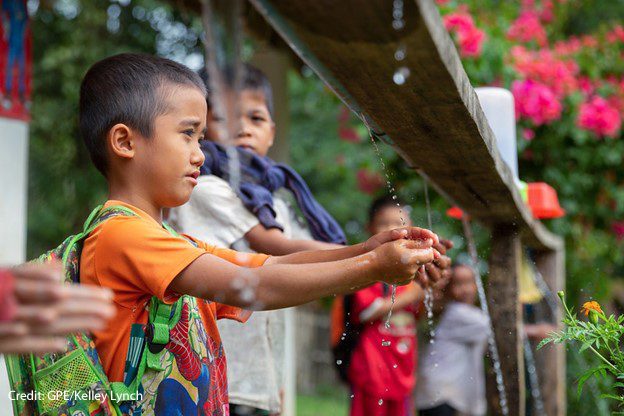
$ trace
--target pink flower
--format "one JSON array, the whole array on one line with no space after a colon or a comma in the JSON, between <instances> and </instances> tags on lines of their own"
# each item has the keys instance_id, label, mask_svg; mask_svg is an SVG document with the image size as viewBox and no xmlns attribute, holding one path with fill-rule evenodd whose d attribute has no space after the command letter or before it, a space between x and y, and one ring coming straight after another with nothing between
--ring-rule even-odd
<instances>
[{"instance_id":1,"label":"pink flower","mask_svg":"<svg viewBox=\"0 0 624 416\"><path fill-rule=\"evenodd\" d=\"M588 96L592 94L595 90L595 86L590 78L585 76L582 76L578 78L578 84L580 89L584 94Z\"/></svg>"},{"instance_id":2,"label":"pink flower","mask_svg":"<svg viewBox=\"0 0 624 416\"><path fill-rule=\"evenodd\" d=\"M441 6L447 5L450 0L436 0L436 3Z\"/></svg>"},{"instance_id":3,"label":"pink flower","mask_svg":"<svg viewBox=\"0 0 624 416\"><path fill-rule=\"evenodd\" d=\"M581 42L584 48L585 47L590 48L594 48L598 46L598 42L596 38L590 35L586 35L581 38Z\"/></svg>"},{"instance_id":4,"label":"pink flower","mask_svg":"<svg viewBox=\"0 0 624 416\"><path fill-rule=\"evenodd\" d=\"M467 57L479 57L482 51L482 46L486 36L484 32L480 30L475 27L471 31L459 32L458 36L458 40L460 45L460 55Z\"/></svg>"},{"instance_id":5,"label":"pink flower","mask_svg":"<svg viewBox=\"0 0 624 416\"><path fill-rule=\"evenodd\" d=\"M577 120L577 124L580 128L591 131L599 137L615 137L619 132L622 122L621 117L617 109L606 100L600 96L596 96L584 103L580 106L579 113Z\"/></svg>"},{"instance_id":6,"label":"pink flower","mask_svg":"<svg viewBox=\"0 0 624 416\"><path fill-rule=\"evenodd\" d=\"M351 115L349 109L346 107L342 107L338 115L338 135L341 140L354 143L358 143L361 142L361 138L353 128L349 126L349 122Z\"/></svg>"},{"instance_id":7,"label":"pink flower","mask_svg":"<svg viewBox=\"0 0 624 416\"><path fill-rule=\"evenodd\" d=\"M344 141L353 143L357 143L361 142L361 138L353 128L347 127L340 127L338 130L338 135L340 139Z\"/></svg>"},{"instance_id":8,"label":"pink flower","mask_svg":"<svg viewBox=\"0 0 624 416\"><path fill-rule=\"evenodd\" d=\"M608 33L607 34L607 41L610 43L620 42L624 43L624 28L620 25L618 25L613 28L613 30Z\"/></svg>"},{"instance_id":9,"label":"pink flower","mask_svg":"<svg viewBox=\"0 0 624 416\"><path fill-rule=\"evenodd\" d=\"M526 128L522 130L522 135L525 140L530 141L534 139L535 137L535 131L531 129Z\"/></svg>"},{"instance_id":10,"label":"pink flower","mask_svg":"<svg viewBox=\"0 0 624 416\"><path fill-rule=\"evenodd\" d=\"M572 60L568 60L558 59L550 50L544 49L537 51L529 51L522 47L512 48L511 54L514 64L515 70L526 79L531 79L550 87L559 98L574 91L578 88L578 83L576 77L579 72L578 64Z\"/></svg>"},{"instance_id":11,"label":"pink flower","mask_svg":"<svg viewBox=\"0 0 624 416\"><path fill-rule=\"evenodd\" d=\"M468 31L475 27L473 17L466 13L456 12L458 13L452 13L445 15L443 19L445 26L448 31L455 31L459 32Z\"/></svg>"},{"instance_id":12,"label":"pink flower","mask_svg":"<svg viewBox=\"0 0 624 416\"><path fill-rule=\"evenodd\" d=\"M552 21L554 17L554 5L552 1L550 0L544 0L542 4L542 9L540 14L540 18L543 22L548 23Z\"/></svg>"},{"instance_id":13,"label":"pink flower","mask_svg":"<svg viewBox=\"0 0 624 416\"><path fill-rule=\"evenodd\" d=\"M358 184L358 188L363 192L371 195L375 193L383 186L384 182L382 177L379 173L370 171L365 169L358 170L356 175Z\"/></svg>"},{"instance_id":14,"label":"pink flower","mask_svg":"<svg viewBox=\"0 0 624 416\"><path fill-rule=\"evenodd\" d=\"M521 5L522 10L531 10L533 9L535 5L535 1L533 0L522 0Z\"/></svg>"},{"instance_id":15,"label":"pink flower","mask_svg":"<svg viewBox=\"0 0 624 416\"><path fill-rule=\"evenodd\" d=\"M574 54L578 52L582 49L582 42L576 36L571 36L570 38L564 41L559 41L555 43L554 50L557 55L562 56L570 55Z\"/></svg>"},{"instance_id":16,"label":"pink flower","mask_svg":"<svg viewBox=\"0 0 624 416\"><path fill-rule=\"evenodd\" d=\"M618 240L620 240L624 239L624 221L614 221L611 225L611 229L612 231L615 235Z\"/></svg>"},{"instance_id":17,"label":"pink flower","mask_svg":"<svg viewBox=\"0 0 624 416\"><path fill-rule=\"evenodd\" d=\"M477 28L472 17L468 12L461 11L446 15L444 18L444 23L446 28L449 32L456 33L461 55L465 57L477 57L481 54L483 43L486 37L485 32Z\"/></svg>"},{"instance_id":18,"label":"pink flower","mask_svg":"<svg viewBox=\"0 0 624 416\"><path fill-rule=\"evenodd\" d=\"M525 43L535 40L539 46L545 46L547 42L546 32L539 19L538 15L532 11L524 11L513 23L507 33L508 39Z\"/></svg>"},{"instance_id":19,"label":"pink flower","mask_svg":"<svg viewBox=\"0 0 624 416\"><path fill-rule=\"evenodd\" d=\"M537 126L548 123L560 118L562 109L561 104L552 90L547 86L532 80L523 80L512 82L512 91L515 101L516 118L526 118L532 121Z\"/></svg>"}]
</instances>

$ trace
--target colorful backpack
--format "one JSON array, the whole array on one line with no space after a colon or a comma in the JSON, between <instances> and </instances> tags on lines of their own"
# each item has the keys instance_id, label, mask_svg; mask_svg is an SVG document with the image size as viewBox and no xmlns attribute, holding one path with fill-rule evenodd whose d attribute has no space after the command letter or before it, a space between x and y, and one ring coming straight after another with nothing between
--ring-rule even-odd
<instances>
[{"instance_id":1,"label":"colorful backpack","mask_svg":"<svg viewBox=\"0 0 624 416\"><path fill-rule=\"evenodd\" d=\"M141 412L137 400L144 391L141 382L146 371L163 371L160 352L169 341L170 331L178 321L185 302L195 301L184 295L174 304L168 305L153 297L150 304L148 325L134 324L131 329L130 342L126 359L124 382L109 382L102 366L92 338L89 333L83 332L67 336L67 346L64 352L39 355L6 356L6 361L11 387L14 392L13 409L15 415L24 416L40 415L75 416L101 416L124 415L139 416ZM84 241L97 226L116 215L137 216L132 210L122 206L113 206L105 208L98 206L89 216L81 233L69 237L58 247L42 255L34 261L44 263L59 259L64 267L64 283L69 284L79 283L79 262ZM178 236L174 231L164 224L168 231Z\"/></svg>"},{"instance_id":2,"label":"colorful backpack","mask_svg":"<svg viewBox=\"0 0 624 416\"><path fill-rule=\"evenodd\" d=\"M364 325L353 319L352 315L354 295L351 294L341 296L337 296L332 305L330 316L330 332L331 338L330 343L335 367L338 373L339 379L349 385L348 373L353 352L358 344ZM389 289L388 284L383 284L383 297L388 295Z\"/></svg>"}]
</instances>

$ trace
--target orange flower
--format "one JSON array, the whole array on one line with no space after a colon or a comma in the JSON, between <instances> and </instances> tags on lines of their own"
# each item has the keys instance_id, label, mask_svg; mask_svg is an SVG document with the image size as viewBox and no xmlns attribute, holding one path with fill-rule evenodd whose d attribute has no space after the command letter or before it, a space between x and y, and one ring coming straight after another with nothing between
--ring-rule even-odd
<instances>
[{"instance_id":1,"label":"orange flower","mask_svg":"<svg viewBox=\"0 0 624 416\"><path fill-rule=\"evenodd\" d=\"M603 314L603 312L598 302L594 301L590 301L584 303L581 310L587 316L589 315L590 311L594 311Z\"/></svg>"}]
</instances>

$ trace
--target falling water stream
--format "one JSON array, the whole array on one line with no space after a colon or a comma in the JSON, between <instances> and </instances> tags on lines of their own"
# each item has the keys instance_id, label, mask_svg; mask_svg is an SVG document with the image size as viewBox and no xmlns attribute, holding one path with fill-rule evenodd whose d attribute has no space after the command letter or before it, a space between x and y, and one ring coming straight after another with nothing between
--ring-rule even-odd
<instances>
[{"instance_id":1,"label":"falling water stream","mask_svg":"<svg viewBox=\"0 0 624 416\"><path fill-rule=\"evenodd\" d=\"M406 222L403 216L403 210L398 201L398 197L395 189L391 182L389 172L381 154L379 147L375 139L376 134L366 120L365 116L363 114L361 118L363 120L374 148L376 154L380 161L381 166L386 180L386 184L393 199L397 201L397 206L400 211L401 222L404 227ZM390 322L396 297L396 285L393 283L391 291L391 305L385 321L385 326L388 330L390 327ZM391 342L389 340L382 341L382 346L390 346Z\"/></svg>"},{"instance_id":2,"label":"falling water stream","mask_svg":"<svg viewBox=\"0 0 624 416\"><path fill-rule=\"evenodd\" d=\"M489 309L482 279L478 267L479 260L474 239L469 221L465 215L462 215L462 223L472 264L472 268L475 275L475 281L477 286L480 305L483 312L490 321L490 329L488 337L488 346L493 365L499 397L499 402L502 414L508 416L509 412L502 370L497 346L493 331Z\"/></svg>"}]
</instances>

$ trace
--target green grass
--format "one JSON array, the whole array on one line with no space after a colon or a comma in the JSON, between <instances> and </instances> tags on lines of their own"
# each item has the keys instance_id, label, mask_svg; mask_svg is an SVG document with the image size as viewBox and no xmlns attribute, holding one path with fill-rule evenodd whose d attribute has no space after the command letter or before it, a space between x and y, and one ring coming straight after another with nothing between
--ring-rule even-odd
<instances>
[{"instance_id":1,"label":"green grass","mask_svg":"<svg viewBox=\"0 0 624 416\"><path fill-rule=\"evenodd\" d=\"M349 405L349 395L345 387L339 386L324 386L319 388L317 395L297 395L297 416L344 416L348 415Z\"/></svg>"}]
</instances>

